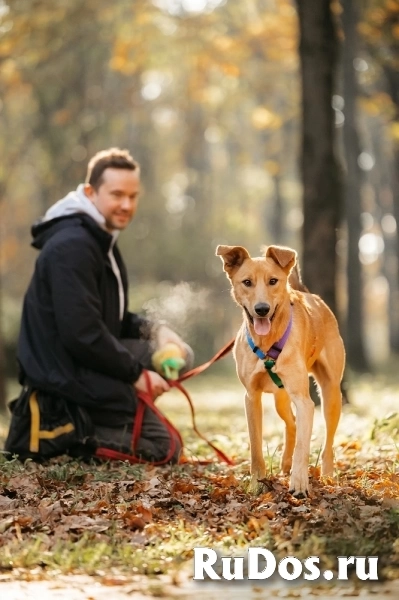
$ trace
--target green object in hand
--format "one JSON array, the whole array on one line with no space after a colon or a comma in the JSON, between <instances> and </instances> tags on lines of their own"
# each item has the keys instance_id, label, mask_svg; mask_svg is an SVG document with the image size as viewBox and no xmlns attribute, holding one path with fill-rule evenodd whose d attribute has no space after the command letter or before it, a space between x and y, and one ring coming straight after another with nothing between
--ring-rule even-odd
<instances>
[{"instance_id":1,"label":"green object in hand","mask_svg":"<svg viewBox=\"0 0 399 600\"><path fill-rule=\"evenodd\" d=\"M164 375L167 379L173 380L177 380L179 376L179 370L185 366L185 359L178 357L170 357L163 360L161 364Z\"/></svg>"},{"instance_id":2,"label":"green object in hand","mask_svg":"<svg viewBox=\"0 0 399 600\"><path fill-rule=\"evenodd\" d=\"M175 344L169 343L155 352L152 357L152 362L154 367L157 372L167 379L172 380L177 380L179 376L179 371L184 367L186 363L183 357L182 350Z\"/></svg>"}]
</instances>

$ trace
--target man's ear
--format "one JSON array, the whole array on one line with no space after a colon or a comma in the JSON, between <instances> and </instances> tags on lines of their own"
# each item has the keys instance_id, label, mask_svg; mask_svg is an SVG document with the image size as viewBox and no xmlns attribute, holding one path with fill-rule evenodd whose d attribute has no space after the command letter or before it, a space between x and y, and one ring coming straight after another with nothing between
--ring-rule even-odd
<instances>
[{"instance_id":1,"label":"man's ear","mask_svg":"<svg viewBox=\"0 0 399 600\"><path fill-rule=\"evenodd\" d=\"M266 258L269 257L273 259L288 275L296 263L297 255L296 251L290 248L281 246L272 246L267 247Z\"/></svg>"},{"instance_id":2,"label":"man's ear","mask_svg":"<svg viewBox=\"0 0 399 600\"><path fill-rule=\"evenodd\" d=\"M92 200L90 201L93 202L94 200L94 198L95 190L91 184L87 183L85 184L84 185L84 193L88 199Z\"/></svg>"},{"instance_id":3,"label":"man's ear","mask_svg":"<svg viewBox=\"0 0 399 600\"><path fill-rule=\"evenodd\" d=\"M248 251L244 247L238 246L234 246L218 245L216 249L216 255L220 256L224 264L224 270L230 279L234 273L243 263L245 259L250 258Z\"/></svg>"}]
</instances>

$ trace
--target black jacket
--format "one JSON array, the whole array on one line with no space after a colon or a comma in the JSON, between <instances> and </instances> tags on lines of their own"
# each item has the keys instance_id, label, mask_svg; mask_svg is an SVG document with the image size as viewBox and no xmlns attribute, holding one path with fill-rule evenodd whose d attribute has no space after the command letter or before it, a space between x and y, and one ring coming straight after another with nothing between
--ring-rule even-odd
<instances>
[{"instance_id":1,"label":"black jacket","mask_svg":"<svg viewBox=\"0 0 399 600\"><path fill-rule=\"evenodd\" d=\"M108 257L112 236L104 230L88 215L77 214L37 224L32 227L33 246L41 250L30 285L25 296L17 356L20 367L20 381L41 390L53 393L88 408L94 422L118 425L133 417L136 409L136 400L132 385L142 372L142 366L121 343L121 339L148 337L149 322L125 310L123 321L119 321L119 299L118 284ZM127 300L127 278L126 269L118 249L114 245L114 255L120 271Z\"/></svg>"}]
</instances>

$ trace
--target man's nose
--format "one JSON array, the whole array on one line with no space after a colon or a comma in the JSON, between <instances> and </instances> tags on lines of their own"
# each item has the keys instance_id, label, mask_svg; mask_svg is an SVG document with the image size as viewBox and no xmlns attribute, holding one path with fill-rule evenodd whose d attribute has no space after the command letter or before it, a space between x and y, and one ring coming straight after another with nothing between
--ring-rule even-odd
<instances>
[{"instance_id":1,"label":"man's nose","mask_svg":"<svg viewBox=\"0 0 399 600\"><path fill-rule=\"evenodd\" d=\"M126 196L122 198L121 206L123 210L130 210L132 205L131 199L127 196Z\"/></svg>"}]
</instances>

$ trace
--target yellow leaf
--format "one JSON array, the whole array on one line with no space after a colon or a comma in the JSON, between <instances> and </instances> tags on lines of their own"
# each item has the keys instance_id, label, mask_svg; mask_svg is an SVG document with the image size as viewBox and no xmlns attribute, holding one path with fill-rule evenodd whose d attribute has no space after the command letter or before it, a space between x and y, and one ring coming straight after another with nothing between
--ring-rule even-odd
<instances>
[{"instance_id":1,"label":"yellow leaf","mask_svg":"<svg viewBox=\"0 0 399 600\"><path fill-rule=\"evenodd\" d=\"M396 121L392 123L390 127L390 132L392 137L395 141L399 142L399 121Z\"/></svg>"},{"instance_id":2,"label":"yellow leaf","mask_svg":"<svg viewBox=\"0 0 399 600\"><path fill-rule=\"evenodd\" d=\"M252 116L252 123L255 128L260 130L265 129L278 129L281 125L282 122L280 117L275 113L263 106L259 106L254 109Z\"/></svg>"},{"instance_id":3,"label":"yellow leaf","mask_svg":"<svg viewBox=\"0 0 399 600\"><path fill-rule=\"evenodd\" d=\"M266 161L265 166L266 169L271 176L276 176L281 170L280 164L276 161L268 160L270 161Z\"/></svg>"},{"instance_id":4,"label":"yellow leaf","mask_svg":"<svg viewBox=\"0 0 399 600\"><path fill-rule=\"evenodd\" d=\"M235 64L231 63L226 63L222 65L223 72L228 75L233 77L237 77L240 75L240 71L239 67Z\"/></svg>"},{"instance_id":5,"label":"yellow leaf","mask_svg":"<svg viewBox=\"0 0 399 600\"><path fill-rule=\"evenodd\" d=\"M232 39L226 36L217 36L213 41L215 48L223 52L229 51L232 47L234 43Z\"/></svg>"}]
</instances>

